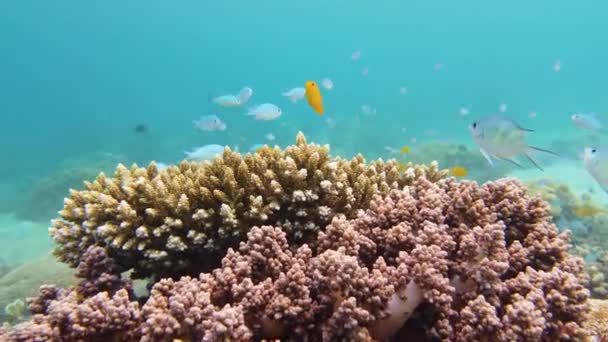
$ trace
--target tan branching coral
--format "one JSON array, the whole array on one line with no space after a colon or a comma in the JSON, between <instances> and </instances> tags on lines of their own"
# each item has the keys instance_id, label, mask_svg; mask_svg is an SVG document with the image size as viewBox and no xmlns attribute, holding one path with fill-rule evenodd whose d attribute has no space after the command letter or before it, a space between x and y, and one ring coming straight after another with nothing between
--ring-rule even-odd
<instances>
[{"instance_id":1,"label":"tan branching coral","mask_svg":"<svg viewBox=\"0 0 608 342\"><path fill-rule=\"evenodd\" d=\"M226 148L223 155L210 162L200 163L185 162L160 171L153 162L146 168L118 166L113 179L100 174L94 182L85 182L86 189L82 191L71 190L58 219L49 230L58 246L54 253L63 261L76 266L90 245L104 246L121 267L121 272L134 267L136 277L196 274L217 264L228 248L245 239L250 228L255 225L270 224L281 227L288 235L290 242L307 242L338 213L353 218L359 209L365 208L375 194L386 194L392 189L403 187L421 176L434 181L444 178L447 173L438 170L436 163L429 166L410 166L401 173L395 161L374 161L368 164L361 156L348 160L329 156L329 147L306 143L304 135L300 133L295 144L284 149L263 147L254 154L241 155Z\"/></svg>"}]
</instances>

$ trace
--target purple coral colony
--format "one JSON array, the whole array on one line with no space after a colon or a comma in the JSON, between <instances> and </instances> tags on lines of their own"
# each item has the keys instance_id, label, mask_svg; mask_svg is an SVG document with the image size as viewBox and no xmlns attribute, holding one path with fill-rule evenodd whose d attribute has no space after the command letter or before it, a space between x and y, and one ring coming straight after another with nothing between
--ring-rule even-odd
<instances>
[{"instance_id":1,"label":"purple coral colony","mask_svg":"<svg viewBox=\"0 0 608 342\"><path fill-rule=\"evenodd\" d=\"M285 149L264 147L253 154L241 155L226 149L222 156L205 163L184 162L160 171L154 163L145 168L119 166L113 178L100 174L95 181L85 183L85 191L72 190L50 232L57 245L54 254L62 261L74 267L80 282L72 288L41 287L38 297L28 299L32 319L0 332L1 341L505 341L583 341L588 337L582 325L589 307L583 261L569 253L569 235L554 226L547 202L531 195L514 179L502 179L479 186L475 182L454 180L435 164L399 167L395 161L375 161L368 163L360 156L347 160L330 155L328 147L308 143L300 133L295 144ZM149 292L136 295L132 280L147 280Z\"/></svg>"}]
</instances>

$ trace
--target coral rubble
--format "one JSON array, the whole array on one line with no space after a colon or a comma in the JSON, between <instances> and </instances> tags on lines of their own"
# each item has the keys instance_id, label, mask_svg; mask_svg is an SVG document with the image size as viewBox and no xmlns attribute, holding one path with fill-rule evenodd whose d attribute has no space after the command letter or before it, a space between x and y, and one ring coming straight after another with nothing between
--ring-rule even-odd
<instances>
[{"instance_id":1,"label":"coral rubble","mask_svg":"<svg viewBox=\"0 0 608 342\"><path fill-rule=\"evenodd\" d=\"M178 280L162 279L153 286L150 296L142 307L135 300L129 284L113 277L103 284L86 285L100 274L113 274L116 264L102 247L90 247L84 252L78 274L86 279L71 291L43 288L40 297L29 302L34 318L3 334L10 341L23 341L44 338L51 340L113 340L170 341L174 339L211 341L224 340L236 341L268 339L344 341L383 340L416 334L448 341L534 341L581 340L587 336L581 325L588 311L585 268L581 259L568 254L569 234L558 230L551 221L549 206L541 198L527 196L525 189L515 180L505 179L479 186L472 182L450 179L433 182L420 176L402 190L391 190L387 196L374 195L367 207L353 218L339 213L325 229L315 229L316 244L292 244L293 227L281 225L252 227L236 251L230 247L219 268L194 278L186 276ZM89 297L81 296L79 288L95 288L101 291Z\"/></svg>"},{"instance_id":2,"label":"coral rubble","mask_svg":"<svg viewBox=\"0 0 608 342\"><path fill-rule=\"evenodd\" d=\"M374 194L386 194L392 189L400 188L423 176L434 181L445 177L446 172L437 170L437 164L426 166L410 166L403 172L399 172L395 161L374 161L368 164L359 156L351 160L330 157L328 147L308 143L300 132L296 144L285 149L263 147L254 154L241 155L226 148L222 156L205 163L184 162L161 171L153 163L146 168L118 166L113 179L100 174L94 182L85 182L86 190L78 191L72 190L50 232L58 246L54 252L61 260L75 267L82 259L83 254L90 245L102 246L117 263L119 272L134 269L134 277L177 277L183 275L194 275L217 266L228 248L238 246L252 226L267 224L281 227L287 234L290 242L308 243L337 213L353 218L359 209L365 209Z\"/></svg>"}]
</instances>

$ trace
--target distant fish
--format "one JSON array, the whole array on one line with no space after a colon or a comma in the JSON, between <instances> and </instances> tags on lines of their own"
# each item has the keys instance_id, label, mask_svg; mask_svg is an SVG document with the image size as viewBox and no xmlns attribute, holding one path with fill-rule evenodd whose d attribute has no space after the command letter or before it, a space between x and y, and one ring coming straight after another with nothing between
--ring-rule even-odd
<instances>
[{"instance_id":1,"label":"distant fish","mask_svg":"<svg viewBox=\"0 0 608 342\"><path fill-rule=\"evenodd\" d=\"M146 124L139 124L134 127L134 131L137 133L143 133L147 132L148 128Z\"/></svg>"},{"instance_id":2,"label":"distant fish","mask_svg":"<svg viewBox=\"0 0 608 342\"><path fill-rule=\"evenodd\" d=\"M324 113L323 100L319 88L316 82L312 81L308 81L304 83L306 91L305 94L308 103L313 109L316 112L322 117Z\"/></svg>"},{"instance_id":3,"label":"distant fish","mask_svg":"<svg viewBox=\"0 0 608 342\"><path fill-rule=\"evenodd\" d=\"M336 125L336 123L334 119L330 117L327 117L325 120L325 124L329 127L327 128L333 129Z\"/></svg>"},{"instance_id":4,"label":"distant fish","mask_svg":"<svg viewBox=\"0 0 608 342\"><path fill-rule=\"evenodd\" d=\"M406 154L410 152L410 147L406 146L405 146L400 149L400 153L403 155L404 154Z\"/></svg>"},{"instance_id":5,"label":"distant fish","mask_svg":"<svg viewBox=\"0 0 608 342\"><path fill-rule=\"evenodd\" d=\"M434 68L435 71L439 71L442 70L444 65L442 64L444 63L435 63L433 68Z\"/></svg>"},{"instance_id":6,"label":"distant fish","mask_svg":"<svg viewBox=\"0 0 608 342\"><path fill-rule=\"evenodd\" d=\"M189 152L185 151L186 159L189 160L200 162L207 160L210 160L217 156L221 155L224 151L225 146L214 144L211 144L196 148Z\"/></svg>"},{"instance_id":7,"label":"distant fish","mask_svg":"<svg viewBox=\"0 0 608 342\"><path fill-rule=\"evenodd\" d=\"M364 76L368 76L369 72L369 68L368 67L364 67L361 72L361 75Z\"/></svg>"},{"instance_id":8,"label":"distant fish","mask_svg":"<svg viewBox=\"0 0 608 342\"><path fill-rule=\"evenodd\" d=\"M243 87L245 88L241 89L237 97L241 106L247 103L253 94L253 92L252 88L248 87Z\"/></svg>"},{"instance_id":9,"label":"distant fish","mask_svg":"<svg viewBox=\"0 0 608 342\"><path fill-rule=\"evenodd\" d=\"M264 147L266 145L262 144L255 144L253 145L249 148L250 153L251 152L258 152L260 148Z\"/></svg>"},{"instance_id":10,"label":"distant fish","mask_svg":"<svg viewBox=\"0 0 608 342\"><path fill-rule=\"evenodd\" d=\"M553 65L553 69L556 73L561 71L562 65L561 61L560 60L556 60L558 61L555 61Z\"/></svg>"},{"instance_id":11,"label":"distant fish","mask_svg":"<svg viewBox=\"0 0 608 342\"><path fill-rule=\"evenodd\" d=\"M576 113L571 116L571 121L578 127L586 130L595 131L599 131L604 129L604 125L602 121L599 116L594 113L582 114L584 113Z\"/></svg>"},{"instance_id":12,"label":"distant fish","mask_svg":"<svg viewBox=\"0 0 608 342\"><path fill-rule=\"evenodd\" d=\"M460 115L463 116L469 115L469 113L470 113L468 108L462 107L461 107L459 111Z\"/></svg>"},{"instance_id":13,"label":"distant fish","mask_svg":"<svg viewBox=\"0 0 608 342\"><path fill-rule=\"evenodd\" d=\"M249 100L253 94L253 90L249 87L245 87L240 90L238 95L225 95L214 98L213 102L223 107L237 107L246 104Z\"/></svg>"},{"instance_id":14,"label":"distant fish","mask_svg":"<svg viewBox=\"0 0 608 342\"><path fill-rule=\"evenodd\" d=\"M201 131L224 131L227 127L225 123L216 115L209 115L207 116L203 116L198 120L193 121L194 127Z\"/></svg>"},{"instance_id":15,"label":"distant fish","mask_svg":"<svg viewBox=\"0 0 608 342\"><path fill-rule=\"evenodd\" d=\"M263 121L267 121L274 120L281 116L282 110L277 106L273 104L269 103L265 103L251 108L247 114L245 115L252 116L257 120Z\"/></svg>"},{"instance_id":16,"label":"distant fish","mask_svg":"<svg viewBox=\"0 0 608 342\"><path fill-rule=\"evenodd\" d=\"M238 97L233 95L222 95L224 96L220 96L213 99L213 102L223 107L237 107L241 105L241 103Z\"/></svg>"},{"instance_id":17,"label":"distant fish","mask_svg":"<svg viewBox=\"0 0 608 342\"><path fill-rule=\"evenodd\" d=\"M401 86L399 89L399 93L403 95L406 95L408 92L408 88L404 86Z\"/></svg>"},{"instance_id":18,"label":"distant fish","mask_svg":"<svg viewBox=\"0 0 608 342\"><path fill-rule=\"evenodd\" d=\"M275 138L274 134L270 133L269 133L265 135L265 138L270 141L274 141L275 139Z\"/></svg>"},{"instance_id":19,"label":"distant fish","mask_svg":"<svg viewBox=\"0 0 608 342\"><path fill-rule=\"evenodd\" d=\"M351 55L351 60L356 61L360 59L362 52L361 54L361 50L358 50L354 51Z\"/></svg>"},{"instance_id":20,"label":"distant fish","mask_svg":"<svg viewBox=\"0 0 608 342\"><path fill-rule=\"evenodd\" d=\"M398 149L390 146L385 146L384 148L389 154L393 155L397 155L401 152Z\"/></svg>"},{"instance_id":21,"label":"distant fish","mask_svg":"<svg viewBox=\"0 0 608 342\"><path fill-rule=\"evenodd\" d=\"M332 80L328 78L323 78L321 82L321 85L327 90L331 90L334 88L334 84Z\"/></svg>"},{"instance_id":22,"label":"distant fish","mask_svg":"<svg viewBox=\"0 0 608 342\"><path fill-rule=\"evenodd\" d=\"M606 213L606 209L594 205L590 203L586 203L578 206L575 206L572 211L575 215L575 216L583 218L585 217L589 217L596 216L600 214L604 214Z\"/></svg>"},{"instance_id":23,"label":"distant fish","mask_svg":"<svg viewBox=\"0 0 608 342\"><path fill-rule=\"evenodd\" d=\"M503 103L499 105L499 111L502 113L506 112L508 107L507 104Z\"/></svg>"},{"instance_id":24,"label":"distant fish","mask_svg":"<svg viewBox=\"0 0 608 342\"><path fill-rule=\"evenodd\" d=\"M472 137L475 142L479 147L482 154L489 163L493 165L492 158L505 160L521 167L521 165L514 161L512 158L522 154L540 170L543 170L528 154L533 150L540 151L556 155L554 152L526 144L525 139L525 134L533 131L528 129L523 128L511 119L501 115L490 115L476 121L469 125L469 130Z\"/></svg>"},{"instance_id":25,"label":"distant fish","mask_svg":"<svg viewBox=\"0 0 608 342\"><path fill-rule=\"evenodd\" d=\"M361 107L361 111L364 115L369 116L375 115L377 114L377 110L371 106L369 105L362 105Z\"/></svg>"},{"instance_id":26,"label":"distant fish","mask_svg":"<svg viewBox=\"0 0 608 342\"><path fill-rule=\"evenodd\" d=\"M604 147L585 147L583 154L583 159L585 168L588 172L597 182L602 188L602 189L608 193L608 148Z\"/></svg>"},{"instance_id":27,"label":"distant fish","mask_svg":"<svg viewBox=\"0 0 608 342\"><path fill-rule=\"evenodd\" d=\"M531 111L528 113L528 117L532 119L533 119L537 117L537 112L535 111Z\"/></svg>"},{"instance_id":28,"label":"distant fish","mask_svg":"<svg viewBox=\"0 0 608 342\"><path fill-rule=\"evenodd\" d=\"M291 101L295 103L303 99L305 96L306 89L301 87L297 88L293 88L287 91L282 93L282 95L286 97Z\"/></svg>"},{"instance_id":29,"label":"distant fish","mask_svg":"<svg viewBox=\"0 0 608 342\"><path fill-rule=\"evenodd\" d=\"M455 166L450 169L450 173L452 176L459 177L465 177L468 175L468 171L465 167L461 166Z\"/></svg>"}]
</instances>

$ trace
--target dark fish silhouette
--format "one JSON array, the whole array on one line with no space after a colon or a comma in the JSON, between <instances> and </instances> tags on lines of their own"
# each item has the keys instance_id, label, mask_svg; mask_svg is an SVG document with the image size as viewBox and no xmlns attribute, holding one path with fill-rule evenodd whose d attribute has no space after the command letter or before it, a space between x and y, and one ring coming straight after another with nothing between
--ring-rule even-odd
<instances>
[{"instance_id":1,"label":"dark fish silhouette","mask_svg":"<svg viewBox=\"0 0 608 342\"><path fill-rule=\"evenodd\" d=\"M147 132L148 128L147 125L143 124L139 124L135 126L134 131L137 133L143 133Z\"/></svg>"}]
</instances>

